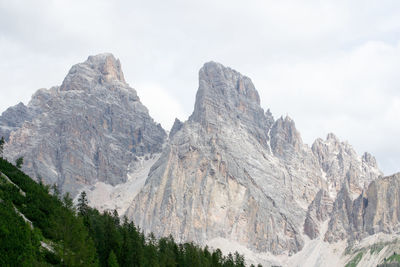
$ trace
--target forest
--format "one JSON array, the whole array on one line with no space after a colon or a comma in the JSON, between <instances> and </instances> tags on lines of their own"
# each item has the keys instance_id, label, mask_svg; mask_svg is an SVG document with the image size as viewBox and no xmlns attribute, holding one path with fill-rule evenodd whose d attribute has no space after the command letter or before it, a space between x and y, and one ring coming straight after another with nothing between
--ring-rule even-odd
<instances>
[{"instance_id":1,"label":"forest","mask_svg":"<svg viewBox=\"0 0 400 267\"><path fill-rule=\"evenodd\" d=\"M201 247L193 243L178 244L171 236L157 239L153 234L146 235L132 222L125 217L121 219L116 210L101 213L96 209L89 207L85 191L80 194L77 205L74 205L72 198L67 194L61 195L57 187L46 185L42 182L36 182L7 160L0 158L0 266L100 266L104 267L125 266L147 266L151 267L164 266L208 266L216 267L245 266L244 256L237 253L225 255L218 249L214 250L207 247Z\"/></svg>"}]
</instances>

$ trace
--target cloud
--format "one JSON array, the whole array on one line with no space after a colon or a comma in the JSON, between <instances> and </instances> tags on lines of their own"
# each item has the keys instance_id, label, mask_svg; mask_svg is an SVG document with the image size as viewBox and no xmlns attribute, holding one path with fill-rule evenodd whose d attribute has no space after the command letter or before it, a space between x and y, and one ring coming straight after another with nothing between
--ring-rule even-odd
<instances>
[{"instance_id":1,"label":"cloud","mask_svg":"<svg viewBox=\"0 0 400 267\"><path fill-rule=\"evenodd\" d=\"M378 41L369 41L351 50L339 51L325 57L294 64L287 62L269 66L264 71L269 74L267 76L257 75L256 85L259 89L263 106L269 106L274 114L284 114L289 113L295 120L305 141L310 144L319 136L324 136L329 132L335 132L341 139L348 140L356 149L360 153L367 151L371 152L377 156L379 165L388 173L398 170L393 162L400 162L400 158L397 154L400 149L400 145L397 141L400 127L395 126L399 120L400 86L397 71L400 67L400 43L393 45Z\"/></svg>"}]
</instances>

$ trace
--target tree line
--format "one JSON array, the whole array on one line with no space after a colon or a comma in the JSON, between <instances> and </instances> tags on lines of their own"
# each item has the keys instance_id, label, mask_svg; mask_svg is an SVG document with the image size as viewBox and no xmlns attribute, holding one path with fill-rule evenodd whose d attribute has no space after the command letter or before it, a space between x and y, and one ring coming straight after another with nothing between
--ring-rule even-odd
<instances>
[{"instance_id":1,"label":"tree line","mask_svg":"<svg viewBox=\"0 0 400 267\"><path fill-rule=\"evenodd\" d=\"M199 266L222 267L245 266L244 256L238 253L223 255L220 249L213 250L207 247L201 247L193 243L177 243L172 236L157 239L153 234L146 235L132 222L125 217L121 220L116 210L101 213L96 209L89 207L85 192L82 192L75 207L69 194L61 195L57 187L46 185L41 182L37 183L15 166L0 157L0 266L100 266L104 267L127 266L161 267L166 266ZM6 175L15 185L10 184L2 174Z\"/></svg>"}]
</instances>

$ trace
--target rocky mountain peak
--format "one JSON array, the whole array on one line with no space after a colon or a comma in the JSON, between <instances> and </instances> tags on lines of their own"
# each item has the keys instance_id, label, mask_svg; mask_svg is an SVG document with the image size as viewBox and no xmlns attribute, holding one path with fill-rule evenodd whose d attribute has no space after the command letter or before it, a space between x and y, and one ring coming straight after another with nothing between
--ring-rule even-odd
<instances>
[{"instance_id":1,"label":"rocky mountain peak","mask_svg":"<svg viewBox=\"0 0 400 267\"><path fill-rule=\"evenodd\" d=\"M11 107L4 111L0 117L0 137L4 137L7 141L9 139L10 133L22 125L25 121L29 121L31 118L30 113L29 115L28 108L21 102L15 106Z\"/></svg>"},{"instance_id":2,"label":"rocky mountain peak","mask_svg":"<svg viewBox=\"0 0 400 267\"><path fill-rule=\"evenodd\" d=\"M234 120L244 117L248 119L255 113L259 113L261 110L259 96L252 82L249 78L230 68L214 62L208 62L199 70L199 88L196 95L195 109L190 119L199 122L206 122L216 123L221 120L225 121L228 117Z\"/></svg>"},{"instance_id":3,"label":"rocky mountain peak","mask_svg":"<svg viewBox=\"0 0 400 267\"><path fill-rule=\"evenodd\" d=\"M337 136L333 133L328 133L327 136L326 140L328 141L339 142L339 140Z\"/></svg>"},{"instance_id":4,"label":"rocky mountain peak","mask_svg":"<svg viewBox=\"0 0 400 267\"><path fill-rule=\"evenodd\" d=\"M339 191L344 180L348 180L350 192L352 196L360 194L365 186L382 174L376 165L372 156L368 157L368 153L361 157L357 155L357 154L353 147L346 142L341 141L333 134L331 133L327 135L326 140L318 139L312 144L312 151L319 161L323 171L325 172L327 180L330 185L332 193Z\"/></svg>"},{"instance_id":5,"label":"rocky mountain peak","mask_svg":"<svg viewBox=\"0 0 400 267\"><path fill-rule=\"evenodd\" d=\"M85 62L74 65L70 70L68 74L64 80L60 88L60 91L80 90L89 90L93 88L98 84L117 82L125 83L124 76L121 67L120 61L113 56L112 54L108 53L104 53L93 56L89 56Z\"/></svg>"},{"instance_id":6,"label":"rocky mountain peak","mask_svg":"<svg viewBox=\"0 0 400 267\"><path fill-rule=\"evenodd\" d=\"M281 156L285 155L288 151L296 150L298 151L301 147L303 143L300 134L297 130L294 122L290 117L286 116L285 118L281 117L273 124L271 131L271 147L274 153L275 154Z\"/></svg>"},{"instance_id":7,"label":"rocky mountain peak","mask_svg":"<svg viewBox=\"0 0 400 267\"><path fill-rule=\"evenodd\" d=\"M377 164L375 157L370 154L371 153L365 152L362 157L362 161L370 166L377 168L378 167Z\"/></svg>"},{"instance_id":8,"label":"rocky mountain peak","mask_svg":"<svg viewBox=\"0 0 400 267\"><path fill-rule=\"evenodd\" d=\"M169 138L172 138L176 132L177 132L182 128L183 124L183 122L182 122L177 118L176 117L173 125L171 129L169 134Z\"/></svg>"},{"instance_id":9,"label":"rocky mountain peak","mask_svg":"<svg viewBox=\"0 0 400 267\"><path fill-rule=\"evenodd\" d=\"M24 170L33 177L41 177L45 183L58 185L63 192L70 192L73 196L84 186L92 185L98 181L114 185L124 182L128 179L129 168L137 157L160 152L166 136L165 130L150 117L147 109L140 101L135 90L125 83L120 62L112 54L102 54L88 57L86 61L73 66L64 80L61 86L38 90L33 96L27 107L20 105L12 108L0 117L0 135L3 128L12 130L4 151L7 158L13 161L20 156L24 157ZM15 126L4 121L14 122Z\"/></svg>"},{"instance_id":10,"label":"rocky mountain peak","mask_svg":"<svg viewBox=\"0 0 400 267\"><path fill-rule=\"evenodd\" d=\"M200 124L207 133L218 132L225 127L233 127L242 128L255 138L265 147L269 139L268 132L273 122L272 116L267 116L264 112L260 105L260 98L252 82L249 78L230 68L214 62L208 62L199 70L199 87L197 92L194 110L188 122L195 122Z\"/></svg>"},{"instance_id":11,"label":"rocky mountain peak","mask_svg":"<svg viewBox=\"0 0 400 267\"><path fill-rule=\"evenodd\" d=\"M260 104L260 99L258 93L255 88L251 80L251 79L228 67L226 67L221 64L214 62L208 62L200 69L199 74L199 78L201 82L207 83L211 91L218 93L225 93L226 97L239 95L258 105Z\"/></svg>"}]
</instances>

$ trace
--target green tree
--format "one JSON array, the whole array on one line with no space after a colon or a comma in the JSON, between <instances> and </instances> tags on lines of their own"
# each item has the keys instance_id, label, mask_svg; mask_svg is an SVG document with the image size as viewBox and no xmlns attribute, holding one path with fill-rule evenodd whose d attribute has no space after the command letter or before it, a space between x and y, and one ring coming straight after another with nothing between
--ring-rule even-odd
<instances>
[{"instance_id":1,"label":"green tree","mask_svg":"<svg viewBox=\"0 0 400 267\"><path fill-rule=\"evenodd\" d=\"M0 157L4 156L3 155L3 152L5 141L4 137L1 137L0 142Z\"/></svg>"},{"instance_id":2,"label":"green tree","mask_svg":"<svg viewBox=\"0 0 400 267\"><path fill-rule=\"evenodd\" d=\"M16 167L20 169L22 167L23 163L24 162L23 157L19 157L16 161L15 164L16 162Z\"/></svg>"},{"instance_id":3,"label":"green tree","mask_svg":"<svg viewBox=\"0 0 400 267\"><path fill-rule=\"evenodd\" d=\"M234 254L234 258L235 266L240 267L245 267L245 260L243 255L241 255L236 251Z\"/></svg>"},{"instance_id":4,"label":"green tree","mask_svg":"<svg viewBox=\"0 0 400 267\"><path fill-rule=\"evenodd\" d=\"M88 207L89 209L87 195L85 191L83 191L80 195L78 199L78 203L77 207L78 209L78 213L82 216L86 217L88 212Z\"/></svg>"},{"instance_id":5,"label":"green tree","mask_svg":"<svg viewBox=\"0 0 400 267\"><path fill-rule=\"evenodd\" d=\"M111 251L108 258L108 267L119 267L119 266L116 255L115 254L113 250L111 250Z\"/></svg>"},{"instance_id":6,"label":"green tree","mask_svg":"<svg viewBox=\"0 0 400 267\"><path fill-rule=\"evenodd\" d=\"M92 240L90 237L81 217L76 217L72 199L68 193L63 198L63 206L57 210L56 223L57 226L56 231L56 237L60 240L59 245L57 250L59 255L63 262L64 266L97 266L96 257L96 251Z\"/></svg>"}]
</instances>

